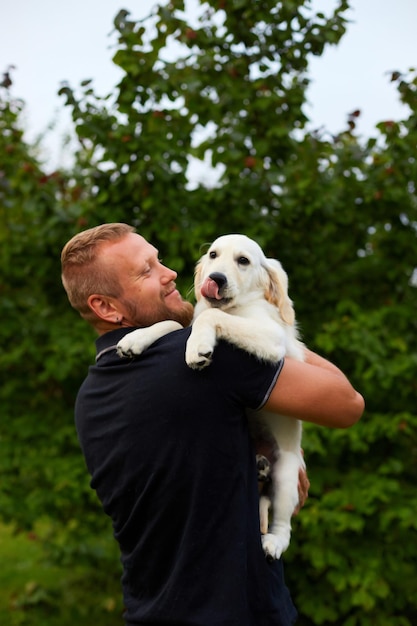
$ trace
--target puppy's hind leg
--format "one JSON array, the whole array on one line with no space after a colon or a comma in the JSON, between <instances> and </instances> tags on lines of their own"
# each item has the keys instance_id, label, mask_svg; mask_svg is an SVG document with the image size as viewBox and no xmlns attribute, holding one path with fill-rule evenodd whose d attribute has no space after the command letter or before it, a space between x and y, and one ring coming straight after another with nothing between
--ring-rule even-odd
<instances>
[{"instance_id":1,"label":"puppy's hind leg","mask_svg":"<svg viewBox=\"0 0 417 626\"><path fill-rule=\"evenodd\" d=\"M289 546L291 534L291 518L295 510L298 503L298 474L300 465L298 456L289 451L282 451L278 460L274 467L274 475L273 480L274 486L273 509L272 521L268 533L262 536L262 544L266 556L272 560L280 558L282 554Z\"/></svg>"},{"instance_id":2,"label":"puppy's hind leg","mask_svg":"<svg viewBox=\"0 0 417 626\"><path fill-rule=\"evenodd\" d=\"M291 519L297 506L299 498L298 493L298 480L300 467L305 467L301 452L301 424L298 420L281 416L275 416L274 433L279 447L278 458L273 467L272 481L273 485L272 512L273 511L271 524L268 533L262 537L262 543L266 556L271 559L278 559L289 546L291 533Z\"/></svg>"}]
</instances>

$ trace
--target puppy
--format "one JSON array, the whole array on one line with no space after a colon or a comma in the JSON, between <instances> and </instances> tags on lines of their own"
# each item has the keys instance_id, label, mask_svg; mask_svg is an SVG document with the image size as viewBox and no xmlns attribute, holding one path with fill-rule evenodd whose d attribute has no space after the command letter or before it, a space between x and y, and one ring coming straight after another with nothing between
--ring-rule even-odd
<instances>
[{"instance_id":1,"label":"puppy","mask_svg":"<svg viewBox=\"0 0 417 626\"><path fill-rule=\"evenodd\" d=\"M191 334L187 342L185 359L189 367L201 369L210 364L217 341L222 338L262 360L277 362L285 356L304 360L304 347L299 339L292 302L288 295L288 278L279 261L266 258L259 244L243 235L223 235L215 240L196 266L195 279L196 304ZM298 476L300 467L305 467L301 452L301 422L292 418L268 413L247 411L255 431L259 432L260 424L273 438L277 445L277 454L271 470L271 488L260 497L260 517L263 549L268 559L278 559L289 546L291 531L291 518L298 503ZM119 355L126 356L140 353L158 337L180 327L178 323L169 321L160 323L148 329L140 329L125 336L118 344ZM269 511L271 507L273 512L269 524Z\"/></svg>"}]
</instances>

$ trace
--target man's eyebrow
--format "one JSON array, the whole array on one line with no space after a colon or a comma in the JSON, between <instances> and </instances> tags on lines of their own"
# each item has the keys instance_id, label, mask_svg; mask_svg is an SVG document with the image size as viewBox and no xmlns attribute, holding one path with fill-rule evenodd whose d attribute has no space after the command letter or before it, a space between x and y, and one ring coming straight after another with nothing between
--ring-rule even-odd
<instances>
[{"instance_id":1,"label":"man's eyebrow","mask_svg":"<svg viewBox=\"0 0 417 626\"><path fill-rule=\"evenodd\" d=\"M153 248L152 253L148 256L147 260L148 262L152 262L156 259L159 260L160 258L160 254L158 249L154 247Z\"/></svg>"}]
</instances>

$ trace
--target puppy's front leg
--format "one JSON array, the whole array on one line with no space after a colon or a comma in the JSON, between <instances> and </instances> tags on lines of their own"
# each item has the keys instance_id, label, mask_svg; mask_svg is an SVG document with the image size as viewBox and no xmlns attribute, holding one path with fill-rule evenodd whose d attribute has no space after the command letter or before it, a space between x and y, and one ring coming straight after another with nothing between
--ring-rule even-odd
<instances>
[{"instance_id":1,"label":"puppy's front leg","mask_svg":"<svg viewBox=\"0 0 417 626\"><path fill-rule=\"evenodd\" d=\"M193 368L200 369L210 364L214 348L218 339L223 339L263 360L277 362L285 356L286 351L284 330L277 323L264 319L262 321L230 314L218 309L208 309L200 313L193 322L192 331L187 343L186 356L186 363Z\"/></svg>"},{"instance_id":2,"label":"puppy's front leg","mask_svg":"<svg viewBox=\"0 0 417 626\"><path fill-rule=\"evenodd\" d=\"M265 320L255 323L253 319L230 314L218 309L209 309L200 313L193 322L192 331L187 343L186 354L186 361L189 366L196 369L200 369L210 364L213 351L218 339L223 339L263 360L277 362L286 355L284 330L277 323Z\"/></svg>"},{"instance_id":3,"label":"puppy's front leg","mask_svg":"<svg viewBox=\"0 0 417 626\"><path fill-rule=\"evenodd\" d=\"M159 322L149 327L137 329L129 333L118 342L117 347L117 352L120 357L128 357L140 354L158 339L171 332L183 328L180 324L171 320Z\"/></svg>"},{"instance_id":4,"label":"puppy's front leg","mask_svg":"<svg viewBox=\"0 0 417 626\"><path fill-rule=\"evenodd\" d=\"M271 559L278 559L287 548L290 542L291 530L291 519L299 500L298 487L299 468L306 467L301 452L302 425L300 421L286 416L280 416L262 412L262 416L278 445L278 456L272 470L272 482L273 488L272 509L273 513L269 532L261 537L265 555Z\"/></svg>"}]
</instances>

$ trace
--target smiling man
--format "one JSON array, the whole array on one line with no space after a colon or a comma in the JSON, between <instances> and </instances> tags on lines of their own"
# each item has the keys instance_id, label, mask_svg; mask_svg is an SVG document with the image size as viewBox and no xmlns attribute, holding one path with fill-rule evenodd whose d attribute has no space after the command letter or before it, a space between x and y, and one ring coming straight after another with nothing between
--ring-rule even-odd
<instances>
[{"instance_id":1,"label":"smiling man","mask_svg":"<svg viewBox=\"0 0 417 626\"><path fill-rule=\"evenodd\" d=\"M105 224L77 234L62 250L62 279L71 304L98 332L96 359L78 393L75 411L77 432L91 478L91 482L113 524L114 535L120 546L126 625L217 626L291 626L297 615L284 581L281 559L268 563L261 547L255 457L244 410L267 406L269 410L332 427L350 427L361 417L364 401L337 367L308 350L303 364L289 358L271 366L224 342L219 342L211 366L200 373L187 367L184 357L193 311L192 305L182 299L175 286L176 272L162 265L155 248L126 224ZM164 320L175 320L185 327L156 341L139 357L121 360L116 353L117 342L134 328L145 327Z\"/></svg>"}]
</instances>

